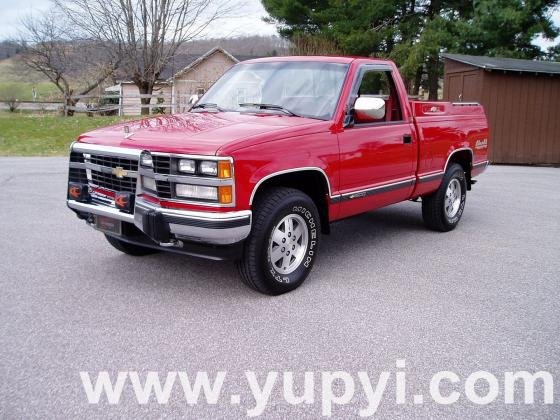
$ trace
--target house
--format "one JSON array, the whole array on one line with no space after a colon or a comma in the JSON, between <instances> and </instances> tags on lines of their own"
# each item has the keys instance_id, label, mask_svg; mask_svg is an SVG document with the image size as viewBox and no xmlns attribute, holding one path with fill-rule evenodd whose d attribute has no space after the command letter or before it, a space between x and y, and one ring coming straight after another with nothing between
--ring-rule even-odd
<instances>
[{"instance_id":1,"label":"house","mask_svg":"<svg viewBox=\"0 0 560 420\"><path fill-rule=\"evenodd\" d=\"M473 56L454 54L443 54L444 62L444 100L455 102L478 102L484 106L489 123L491 140L489 154L491 161L495 163L524 164L560 164L560 77L560 63L514 59Z\"/></svg>"},{"instance_id":2,"label":"house","mask_svg":"<svg viewBox=\"0 0 560 420\"><path fill-rule=\"evenodd\" d=\"M240 61L225 50L220 47L216 47L186 65L180 70L166 80L172 85L172 92L174 100L174 108L176 112L185 112L189 107L188 101L193 94L201 95L205 93L208 88L232 66Z\"/></svg>"},{"instance_id":3,"label":"house","mask_svg":"<svg viewBox=\"0 0 560 420\"><path fill-rule=\"evenodd\" d=\"M158 81L155 85L151 102L152 110L159 105L166 113L183 112L189 108L188 99L194 94L201 95L222 75L235 64L244 60L254 58L254 56L241 56L235 57L224 49L220 47L214 47L203 55L181 54L175 55L162 72ZM120 81L116 85L106 88L105 91L120 97L119 102L120 115L139 115L141 110L139 89L132 81Z\"/></svg>"}]
</instances>

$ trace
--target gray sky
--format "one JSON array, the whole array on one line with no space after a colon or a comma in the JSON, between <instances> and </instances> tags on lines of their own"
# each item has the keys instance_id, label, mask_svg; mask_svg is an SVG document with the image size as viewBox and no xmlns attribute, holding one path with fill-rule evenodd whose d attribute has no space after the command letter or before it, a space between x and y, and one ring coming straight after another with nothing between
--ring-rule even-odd
<instances>
[{"instance_id":1,"label":"gray sky","mask_svg":"<svg viewBox=\"0 0 560 420\"><path fill-rule=\"evenodd\" d=\"M245 5L239 12L239 17L231 18L221 21L209 30L208 33L211 37L226 37L244 35L268 35L277 34L273 25L266 24L261 18L267 15L259 0L244 0ZM0 39L3 39L16 36L18 32L18 23L22 17L48 9L50 0L0 0ZM549 41L542 39L535 40L535 44L539 45L544 48L557 43L560 39L560 37L553 41ZM556 25L560 27L560 8L553 13L553 19Z\"/></svg>"},{"instance_id":2,"label":"gray sky","mask_svg":"<svg viewBox=\"0 0 560 420\"><path fill-rule=\"evenodd\" d=\"M277 34L275 27L262 21L262 17L267 15L259 0L243 0L244 5L236 14L240 17L234 17L222 20L208 31L210 37L226 37L244 35L270 35ZM15 37L18 32L18 25L22 18L28 15L40 12L48 9L50 5L50 0L0 0L0 39Z\"/></svg>"}]
</instances>

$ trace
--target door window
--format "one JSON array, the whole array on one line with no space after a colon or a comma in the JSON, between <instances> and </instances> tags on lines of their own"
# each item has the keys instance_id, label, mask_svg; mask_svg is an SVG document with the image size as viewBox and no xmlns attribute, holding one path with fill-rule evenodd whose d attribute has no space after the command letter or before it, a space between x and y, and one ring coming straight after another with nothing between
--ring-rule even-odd
<instances>
[{"instance_id":1,"label":"door window","mask_svg":"<svg viewBox=\"0 0 560 420\"><path fill-rule=\"evenodd\" d=\"M354 88L354 94L352 98L353 103L359 97L369 97L380 98L385 101L385 116L374 121L360 123L359 121L355 121L356 125L374 124L391 122L402 121L402 111L400 102L394 82L390 71L378 70L366 70L361 72L358 85Z\"/></svg>"}]
</instances>

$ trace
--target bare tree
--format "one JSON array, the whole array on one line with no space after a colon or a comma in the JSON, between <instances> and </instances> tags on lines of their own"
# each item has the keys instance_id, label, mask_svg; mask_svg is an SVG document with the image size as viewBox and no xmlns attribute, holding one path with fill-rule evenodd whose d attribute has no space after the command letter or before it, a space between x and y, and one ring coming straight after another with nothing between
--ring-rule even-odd
<instances>
[{"instance_id":1,"label":"bare tree","mask_svg":"<svg viewBox=\"0 0 560 420\"><path fill-rule=\"evenodd\" d=\"M180 47L187 42L201 35L211 23L230 14L233 9L230 0L53 0L59 9L79 28L88 33L90 38L98 39L102 42L110 42L114 44L122 60L122 70L130 80L134 82L142 95L151 95L155 85L162 71ZM149 113L150 97L142 97L142 114Z\"/></svg>"},{"instance_id":2,"label":"bare tree","mask_svg":"<svg viewBox=\"0 0 560 420\"><path fill-rule=\"evenodd\" d=\"M21 93L16 85L9 84L4 86L0 86L0 100L6 103L10 112L15 112L19 106L20 102L18 97Z\"/></svg>"},{"instance_id":3,"label":"bare tree","mask_svg":"<svg viewBox=\"0 0 560 420\"><path fill-rule=\"evenodd\" d=\"M75 105L79 102L79 97L87 94L96 88L115 71L119 64L119 56L113 53L114 48L101 44L98 40L94 41L82 38L71 26L64 16L54 12L50 12L38 17L29 17L22 22L25 30L22 36L23 53L20 60L28 67L43 74L57 87L64 97L66 115L73 115Z\"/></svg>"}]
</instances>

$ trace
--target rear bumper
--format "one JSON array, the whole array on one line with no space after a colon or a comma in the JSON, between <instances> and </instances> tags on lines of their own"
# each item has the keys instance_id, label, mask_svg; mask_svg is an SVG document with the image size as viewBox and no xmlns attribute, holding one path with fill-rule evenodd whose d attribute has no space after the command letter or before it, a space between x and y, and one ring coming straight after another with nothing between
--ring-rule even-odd
<instances>
[{"instance_id":1,"label":"rear bumper","mask_svg":"<svg viewBox=\"0 0 560 420\"><path fill-rule=\"evenodd\" d=\"M241 243L249 234L251 229L251 211L211 212L203 212L182 210L166 209L137 198L133 214L126 213L104 203L90 202L86 203L73 200L67 200L67 206L86 219L91 215L99 215L119 220L131 224L153 241L155 246L169 247L168 250L179 250L176 248L185 247L184 243L217 246L224 246Z\"/></svg>"}]
</instances>

